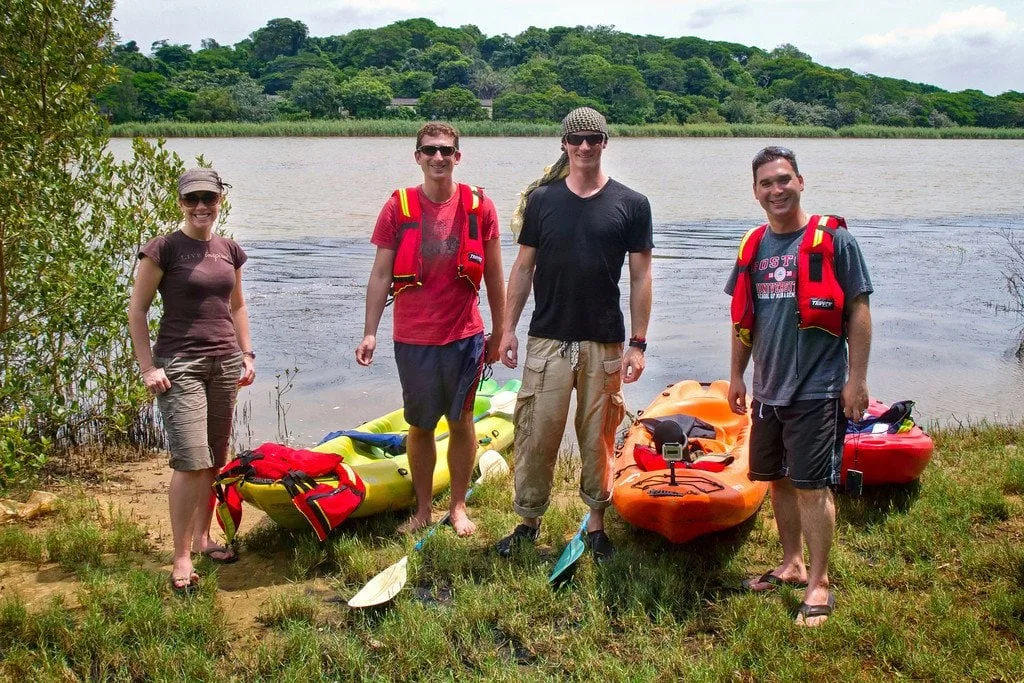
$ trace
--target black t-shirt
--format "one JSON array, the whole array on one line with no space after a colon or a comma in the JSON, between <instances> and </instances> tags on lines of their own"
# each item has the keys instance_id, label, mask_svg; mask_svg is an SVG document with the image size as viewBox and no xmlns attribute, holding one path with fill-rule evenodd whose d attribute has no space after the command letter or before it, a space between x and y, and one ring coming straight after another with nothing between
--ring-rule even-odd
<instances>
[{"instance_id":1,"label":"black t-shirt","mask_svg":"<svg viewBox=\"0 0 1024 683\"><path fill-rule=\"evenodd\" d=\"M571 192L563 180L536 189L529 197L519 244L537 249L534 279L535 307L529 330L531 336L568 341L622 342L625 338L624 320L620 305L619 282L626 254L653 250L653 230L650 204L646 197L609 178L605 186L595 195L583 199Z\"/></svg>"}]
</instances>

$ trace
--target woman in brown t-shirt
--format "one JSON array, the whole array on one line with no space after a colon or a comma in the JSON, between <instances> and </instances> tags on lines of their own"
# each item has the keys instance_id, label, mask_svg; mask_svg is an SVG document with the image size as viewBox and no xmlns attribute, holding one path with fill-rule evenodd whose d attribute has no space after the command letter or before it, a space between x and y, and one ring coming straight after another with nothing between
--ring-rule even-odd
<instances>
[{"instance_id":1,"label":"woman in brown t-shirt","mask_svg":"<svg viewBox=\"0 0 1024 683\"><path fill-rule=\"evenodd\" d=\"M247 258L238 243L213 233L226 186L214 169L198 168L185 172L178 181L178 198L184 221L178 231L152 239L141 250L128 314L130 333L145 386L155 394L168 439L172 474L169 499L174 555L170 582L176 593L194 589L199 578L194 569L190 550L217 562L233 562L239 558L232 548L217 544L209 537L213 509L210 503L211 484L227 457L237 387L251 384L255 378L254 361L247 311L241 285L241 269ZM151 348L147 314L157 291L161 294L163 308L156 345Z\"/></svg>"}]
</instances>

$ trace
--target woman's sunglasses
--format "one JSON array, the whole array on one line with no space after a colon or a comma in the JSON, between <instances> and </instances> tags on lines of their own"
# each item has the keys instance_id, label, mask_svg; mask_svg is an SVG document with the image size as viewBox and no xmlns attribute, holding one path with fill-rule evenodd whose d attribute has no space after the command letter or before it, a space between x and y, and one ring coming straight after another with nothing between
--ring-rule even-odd
<instances>
[{"instance_id":1,"label":"woman's sunglasses","mask_svg":"<svg viewBox=\"0 0 1024 683\"><path fill-rule=\"evenodd\" d=\"M565 137L565 141L569 144L576 146L582 145L585 140L590 146L596 146L602 144L606 140L606 136L601 133L584 135L578 134L567 134Z\"/></svg>"},{"instance_id":2,"label":"woman's sunglasses","mask_svg":"<svg viewBox=\"0 0 1024 683\"><path fill-rule=\"evenodd\" d=\"M439 150L443 158L444 157L449 157L454 155L458 150L458 148L454 146L444 145L422 145L417 148L417 151L429 157L433 157Z\"/></svg>"},{"instance_id":3,"label":"woman's sunglasses","mask_svg":"<svg viewBox=\"0 0 1024 683\"><path fill-rule=\"evenodd\" d=\"M190 208L194 208L201 202L207 206L212 206L219 202L221 195L213 192L193 192L182 196L181 200L184 205Z\"/></svg>"}]
</instances>

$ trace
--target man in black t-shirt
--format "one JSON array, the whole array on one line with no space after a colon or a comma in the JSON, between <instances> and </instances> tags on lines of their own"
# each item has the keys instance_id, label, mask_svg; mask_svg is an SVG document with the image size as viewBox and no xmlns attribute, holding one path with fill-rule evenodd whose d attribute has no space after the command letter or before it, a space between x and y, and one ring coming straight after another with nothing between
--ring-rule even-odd
<instances>
[{"instance_id":1,"label":"man in black t-shirt","mask_svg":"<svg viewBox=\"0 0 1024 683\"><path fill-rule=\"evenodd\" d=\"M518 342L515 329L532 287L535 294L535 308L530 324L523 379L515 413L515 509L523 521L496 546L500 555L509 556L518 543L536 540L541 518L549 504L555 465L565 427L571 395L575 388L577 405L575 424L582 462L580 496L591 510L586 537L598 561L608 560L615 550L604 531L604 509L610 504L614 434L625 412L620 384L636 381L645 367L646 334L651 304L651 255L653 247L651 209L646 197L609 178L601 168L601 156L608 143L607 126L602 114L586 106L570 112L563 121L562 157L544 179L528 189L517 258L510 273L503 335L499 352L503 363L512 369L518 366ZM631 341L623 354L625 328L620 303L619 281L627 253L629 257Z\"/></svg>"}]
</instances>

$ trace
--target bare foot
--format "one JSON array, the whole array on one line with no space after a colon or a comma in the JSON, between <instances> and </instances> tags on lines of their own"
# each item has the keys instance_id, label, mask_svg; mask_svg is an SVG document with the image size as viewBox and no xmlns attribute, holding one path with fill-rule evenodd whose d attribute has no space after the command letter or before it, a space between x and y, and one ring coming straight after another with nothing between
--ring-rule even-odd
<instances>
[{"instance_id":1,"label":"bare foot","mask_svg":"<svg viewBox=\"0 0 1024 683\"><path fill-rule=\"evenodd\" d=\"M173 563L171 573L171 583L174 589L178 591L188 589L198 582L200 577L193 567L190 561L182 560Z\"/></svg>"},{"instance_id":2,"label":"bare foot","mask_svg":"<svg viewBox=\"0 0 1024 683\"><path fill-rule=\"evenodd\" d=\"M453 508L450 513L449 522L459 537L464 537L472 535L476 530L476 524L469 519L464 506Z\"/></svg>"},{"instance_id":3,"label":"bare foot","mask_svg":"<svg viewBox=\"0 0 1024 683\"><path fill-rule=\"evenodd\" d=\"M397 528L400 533L408 534L416 532L420 529L430 525L431 521L431 514L429 510L425 513L418 511L413 514L408 520Z\"/></svg>"}]
</instances>

